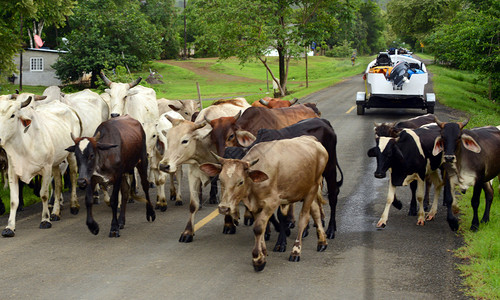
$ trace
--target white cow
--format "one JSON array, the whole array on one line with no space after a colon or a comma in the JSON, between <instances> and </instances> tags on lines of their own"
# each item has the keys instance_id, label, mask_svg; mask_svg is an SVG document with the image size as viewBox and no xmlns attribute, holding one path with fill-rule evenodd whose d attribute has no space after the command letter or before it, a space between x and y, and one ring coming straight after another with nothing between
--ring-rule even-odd
<instances>
[{"instance_id":1,"label":"white cow","mask_svg":"<svg viewBox=\"0 0 500 300\"><path fill-rule=\"evenodd\" d=\"M160 115L169 111L175 111L179 113L183 118L187 120L192 121L193 114L201 109L199 101L195 100L170 100L163 98L157 99L159 111Z\"/></svg>"},{"instance_id":2,"label":"white cow","mask_svg":"<svg viewBox=\"0 0 500 300\"><path fill-rule=\"evenodd\" d=\"M244 110L252 106L243 98L235 98L233 99L216 101L215 103L210 106L206 108L201 110L195 120L195 123L199 123L206 119L213 120L221 117L225 117L234 116L240 112L243 113Z\"/></svg>"},{"instance_id":3,"label":"white cow","mask_svg":"<svg viewBox=\"0 0 500 300\"><path fill-rule=\"evenodd\" d=\"M55 179L55 203L53 213L59 214L59 197L61 189L61 177L59 166L66 158L70 165L72 182L71 207L77 209L78 205L76 194L76 161L74 155L70 155L65 149L73 144L71 137L71 132L79 136L81 132L80 120L75 112L65 104L55 101L35 107L30 107L31 97L24 102L12 101L0 101L0 144L6 151L8 158L8 168L11 208L7 227L2 232L3 237L14 237L16 212L19 203L18 194L18 178L27 183L36 175L42 175L42 184L40 193L43 206L40 228L51 228L48 204L48 190L53 174Z\"/></svg>"},{"instance_id":4,"label":"white cow","mask_svg":"<svg viewBox=\"0 0 500 300\"><path fill-rule=\"evenodd\" d=\"M171 118L182 120L184 120L182 115L174 111L170 111L161 115L158 123L156 127L157 134L156 135L156 143L155 152L150 161L150 169L156 171L152 172L153 177L153 181L157 187L157 199L156 208L164 212L167 208L167 204L164 186L169 175L170 179L170 199L175 201L176 206L182 205L182 199L180 190L182 174L182 168L179 168L175 174L177 181L177 190L174 181L174 175L159 171L159 164L165 152L168 151L168 141L166 136L168 132L172 127L172 123L167 119L167 115Z\"/></svg>"}]
</instances>

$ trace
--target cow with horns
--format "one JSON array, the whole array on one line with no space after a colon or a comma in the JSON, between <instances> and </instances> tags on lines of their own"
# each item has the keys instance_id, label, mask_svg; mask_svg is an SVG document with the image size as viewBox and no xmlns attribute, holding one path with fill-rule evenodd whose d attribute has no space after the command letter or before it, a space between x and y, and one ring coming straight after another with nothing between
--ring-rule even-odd
<instances>
[{"instance_id":1,"label":"cow with horns","mask_svg":"<svg viewBox=\"0 0 500 300\"><path fill-rule=\"evenodd\" d=\"M147 179L147 170L148 164L144 130L138 121L128 116L115 117L103 123L97 128L93 137L73 138L74 145L67 148L67 152L75 152L79 170L78 186L86 191L85 202L87 209L87 218L86 223L91 233L97 235L99 231L99 226L92 216L93 192L97 183L113 184L113 189L110 201L113 215L109 237L120 237L119 230L125 226L125 214L127 199L130 192L130 187L125 176L132 173L136 167L141 178L141 184L146 197L146 217L148 221L155 221L155 213L149 198L149 183ZM120 217L117 219L118 199L118 194L121 190L122 199Z\"/></svg>"},{"instance_id":2,"label":"cow with horns","mask_svg":"<svg viewBox=\"0 0 500 300\"><path fill-rule=\"evenodd\" d=\"M452 190L447 194L445 201L448 208L448 213L447 220L452 230L458 230L458 222L451 209L451 204L455 202L453 190L458 185L463 191L473 185L473 194L471 200L471 205L473 209L473 217L470 229L476 232L479 228L478 210L481 191L484 190L486 203L484 213L481 222L485 223L489 221L490 210L493 198L493 191L490 180L498 176L500 180L500 126L490 126L474 128L469 130L463 129L468 122L441 122L436 117L436 121L440 129L440 134L435 140L433 151L434 156L443 152L446 171L451 183L445 187Z\"/></svg>"}]
</instances>

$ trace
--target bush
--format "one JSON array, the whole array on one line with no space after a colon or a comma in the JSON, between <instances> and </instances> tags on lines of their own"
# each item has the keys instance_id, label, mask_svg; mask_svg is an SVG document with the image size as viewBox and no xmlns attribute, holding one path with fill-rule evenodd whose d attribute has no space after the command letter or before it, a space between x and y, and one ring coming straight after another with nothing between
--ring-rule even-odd
<instances>
[{"instance_id":1,"label":"bush","mask_svg":"<svg viewBox=\"0 0 500 300\"><path fill-rule=\"evenodd\" d=\"M330 57L350 57L355 50L352 47L352 42L348 42L347 40L344 40L341 45L339 45L332 47L332 49L325 52L325 56Z\"/></svg>"}]
</instances>

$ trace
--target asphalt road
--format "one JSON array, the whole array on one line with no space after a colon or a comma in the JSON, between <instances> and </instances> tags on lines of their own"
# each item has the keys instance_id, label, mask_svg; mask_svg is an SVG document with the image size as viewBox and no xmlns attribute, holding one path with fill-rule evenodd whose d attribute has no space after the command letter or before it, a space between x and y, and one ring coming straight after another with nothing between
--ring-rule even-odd
<instances>
[{"instance_id":1,"label":"asphalt road","mask_svg":"<svg viewBox=\"0 0 500 300\"><path fill-rule=\"evenodd\" d=\"M461 238L450 230L445 219L445 210L440 203L436 220L429 222L423 227L416 226L416 217L407 216L409 205L409 188L399 188L398 195L404 205L402 210L391 208L387 227L381 230L374 227L384 208L388 181L374 178L375 160L366 155L367 150L374 145L373 122L395 121L425 114L423 110L387 109L369 109L364 116L356 116L355 93L365 88L360 75L300 100L300 102L316 102L323 116L330 121L338 136L337 152L344 175L344 184L340 190L337 218L338 230L325 252L316 252L317 240L313 231L305 238L300 262L289 262L288 258L297 229L292 229L286 253L271 252L277 236L274 232L268 244L269 254L265 271L257 273L253 269L250 256L254 241L252 228L240 224L235 235L222 235L223 216L213 218L216 205L208 204L208 188L204 190L205 202L197 215L198 228L192 243L179 243L178 239L188 219L188 198L187 183L183 190L184 206L174 206L170 200L167 212L157 212L156 222L147 223L144 203L128 204L126 225L119 238L108 238L111 210L104 204L94 206L94 216L102 229L98 236L91 235L85 224L85 206L80 192L81 212L76 216L69 214L68 203L64 208L61 221L53 222L53 228L45 230L39 229L41 206L35 205L18 214L16 237L0 239L0 299L279 299L468 299L460 292L461 282L452 251L461 245ZM435 113L443 120L456 119L458 115L437 103ZM7 216L1 216L0 221L3 227L7 224ZM330 207L324 206L328 216ZM151 194L155 200L155 190Z\"/></svg>"}]
</instances>

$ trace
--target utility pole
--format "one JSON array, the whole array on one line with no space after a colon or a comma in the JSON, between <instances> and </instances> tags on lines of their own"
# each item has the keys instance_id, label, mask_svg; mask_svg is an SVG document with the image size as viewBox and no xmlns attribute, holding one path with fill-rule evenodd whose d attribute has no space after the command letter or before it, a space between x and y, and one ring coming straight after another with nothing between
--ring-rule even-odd
<instances>
[{"instance_id":1,"label":"utility pole","mask_svg":"<svg viewBox=\"0 0 500 300\"><path fill-rule=\"evenodd\" d=\"M186 0L184 0L184 12L183 10L184 16L184 60L187 59L188 55L187 54L187 40L186 23Z\"/></svg>"},{"instance_id":2,"label":"utility pole","mask_svg":"<svg viewBox=\"0 0 500 300\"><path fill-rule=\"evenodd\" d=\"M23 61L23 50L22 46L21 47L20 51L20 55L19 74L19 90L21 93L22 89L22 79L23 71L22 73ZM22 33L23 23L23 17L21 13L20 20L20 31L21 41L22 41L22 37L23 37ZM21 42L21 46L23 43Z\"/></svg>"}]
</instances>

